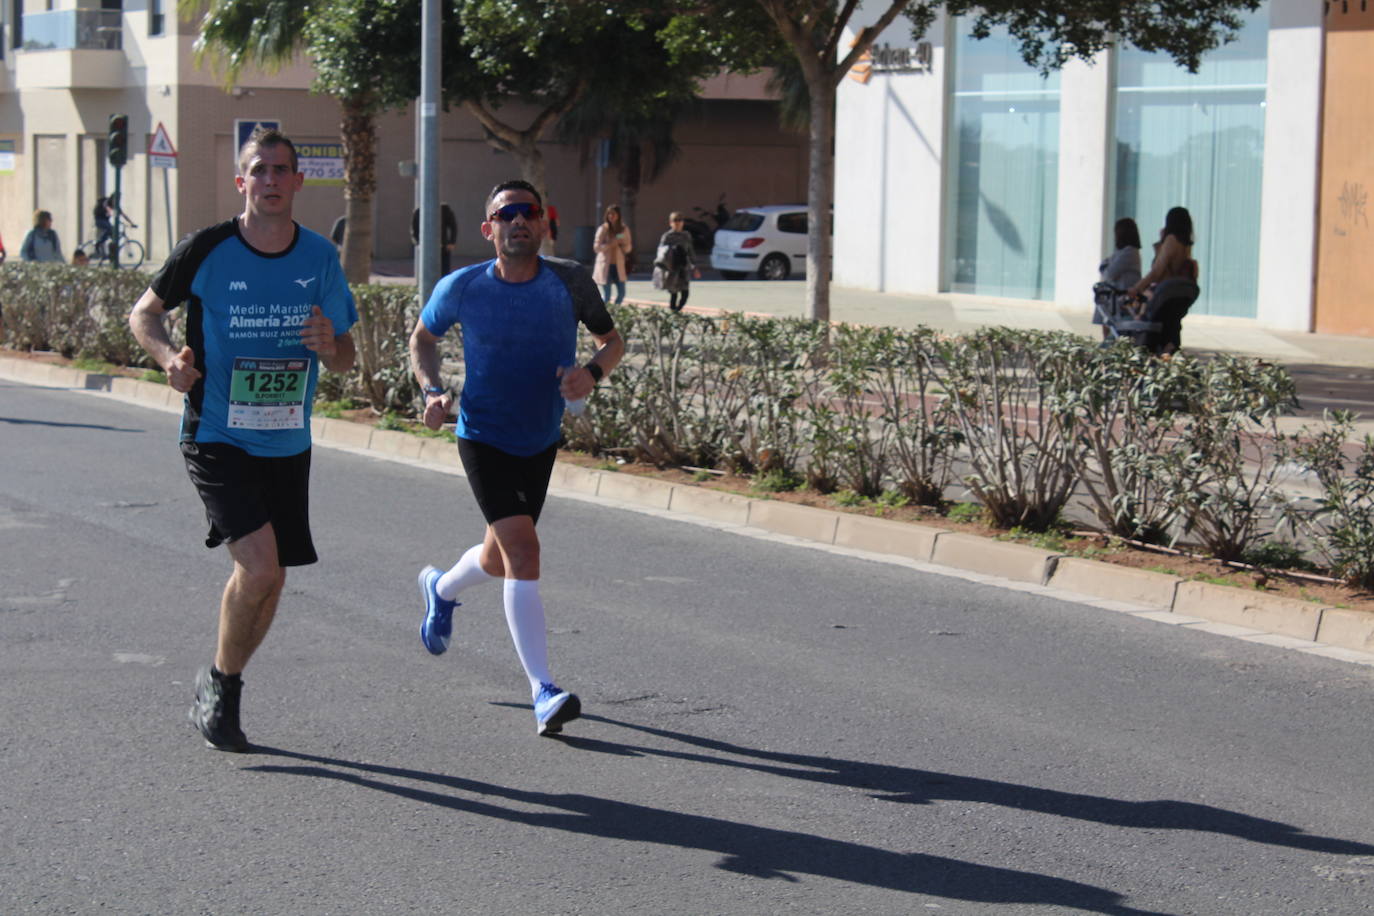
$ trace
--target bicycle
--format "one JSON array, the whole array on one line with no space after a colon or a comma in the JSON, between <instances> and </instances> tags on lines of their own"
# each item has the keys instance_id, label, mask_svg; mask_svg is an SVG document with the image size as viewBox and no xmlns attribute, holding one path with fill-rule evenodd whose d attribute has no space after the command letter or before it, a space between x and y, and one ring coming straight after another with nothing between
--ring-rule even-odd
<instances>
[{"instance_id":1,"label":"bicycle","mask_svg":"<svg viewBox=\"0 0 1374 916\"><path fill-rule=\"evenodd\" d=\"M118 266L123 269L136 269L141 266L146 256L144 246L138 241L125 234L121 234L118 252ZM109 237L99 241L93 237L76 248L87 255L92 265L108 262ZM133 228L137 228L136 224L124 223ZM94 231L99 237L99 228Z\"/></svg>"}]
</instances>

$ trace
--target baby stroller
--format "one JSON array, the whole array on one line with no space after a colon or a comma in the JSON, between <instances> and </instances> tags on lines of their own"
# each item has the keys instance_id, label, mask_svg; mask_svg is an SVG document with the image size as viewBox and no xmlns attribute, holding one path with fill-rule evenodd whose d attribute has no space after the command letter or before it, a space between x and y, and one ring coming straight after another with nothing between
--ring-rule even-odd
<instances>
[{"instance_id":1,"label":"baby stroller","mask_svg":"<svg viewBox=\"0 0 1374 916\"><path fill-rule=\"evenodd\" d=\"M1095 321L1108 330L1104 346L1109 346L1118 338L1127 338L1155 355L1171 354L1180 347L1181 322L1198 297L1201 290L1194 281L1175 277L1166 279L1157 284L1151 297L1145 302L1143 311L1137 316L1128 292L1105 283L1094 285Z\"/></svg>"}]
</instances>

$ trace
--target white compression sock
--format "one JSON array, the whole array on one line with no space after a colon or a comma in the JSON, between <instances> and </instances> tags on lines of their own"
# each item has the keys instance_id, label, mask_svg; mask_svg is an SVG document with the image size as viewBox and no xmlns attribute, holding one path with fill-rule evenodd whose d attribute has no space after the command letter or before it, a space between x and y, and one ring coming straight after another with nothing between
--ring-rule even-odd
<instances>
[{"instance_id":1,"label":"white compression sock","mask_svg":"<svg viewBox=\"0 0 1374 916\"><path fill-rule=\"evenodd\" d=\"M525 580L505 579L504 584L504 604L508 625L519 658L530 681L532 693L537 693L541 683L552 683L553 679L548 670L545 614L538 588L539 580Z\"/></svg>"},{"instance_id":2,"label":"white compression sock","mask_svg":"<svg viewBox=\"0 0 1374 916\"><path fill-rule=\"evenodd\" d=\"M445 600L455 600L460 592L473 585L488 581L493 578L481 568L480 561L483 545L479 543L465 552L458 562L447 572L441 575L436 585L437 594Z\"/></svg>"}]
</instances>

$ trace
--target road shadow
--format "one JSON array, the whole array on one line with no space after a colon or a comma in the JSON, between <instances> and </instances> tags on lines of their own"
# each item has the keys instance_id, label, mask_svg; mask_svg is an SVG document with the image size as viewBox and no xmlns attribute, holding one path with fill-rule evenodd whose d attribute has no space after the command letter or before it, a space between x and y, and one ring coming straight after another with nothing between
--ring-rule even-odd
<instances>
[{"instance_id":1,"label":"road shadow","mask_svg":"<svg viewBox=\"0 0 1374 916\"><path fill-rule=\"evenodd\" d=\"M15 425L35 425L59 428L71 428L100 430L113 432L136 433L147 432L143 429L116 427L107 425L36 420L0 416L0 422Z\"/></svg>"},{"instance_id":2,"label":"road shadow","mask_svg":"<svg viewBox=\"0 0 1374 916\"><path fill-rule=\"evenodd\" d=\"M1166 916L1125 905L1122 895L1104 888L1050 876L921 853L900 853L864 844L657 808L577 793L551 793L525 790L444 774L333 758L257 745L255 753L299 762L246 766L244 771L332 780L471 815L581 835L714 852L722 857L715 867L743 875L794 882L801 873L901 892L917 893L987 904L1047 905L1124 916ZM637 753L644 749L616 747L612 742L567 737L563 742L574 748L612 753ZM425 783L438 789L403 785L392 780Z\"/></svg>"},{"instance_id":3,"label":"road shadow","mask_svg":"<svg viewBox=\"0 0 1374 916\"><path fill-rule=\"evenodd\" d=\"M1131 801L917 769L829 757L774 752L586 713L582 719L607 724L711 752L707 753L644 745L629 745L573 735L561 735L557 740L584 751L619 754L632 753L747 770L795 779L870 791L873 798L889 802L924 805L940 801L973 802L1132 829L1159 830L1185 830L1226 835L1251 842L1331 854L1357 856L1374 855L1374 845L1310 834L1294 826L1208 805L1176 800Z\"/></svg>"}]
</instances>

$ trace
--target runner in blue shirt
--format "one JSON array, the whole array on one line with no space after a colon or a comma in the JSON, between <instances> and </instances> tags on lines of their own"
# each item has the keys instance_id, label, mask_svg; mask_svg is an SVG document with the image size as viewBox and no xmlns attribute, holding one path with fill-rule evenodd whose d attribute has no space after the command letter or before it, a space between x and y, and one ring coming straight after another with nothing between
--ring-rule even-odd
<instances>
[{"instance_id":1,"label":"runner in blue shirt","mask_svg":"<svg viewBox=\"0 0 1374 916\"><path fill-rule=\"evenodd\" d=\"M472 490L487 523L483 541L467 550L447 573L428 565L418 576L424 605L420 638L429 652L440 655L449 647L457 595L468 587L497 577L504 580L503 602L509 629L531 688L538 735L553 734L580 714L580 699L556 685L548 666L544 610L539 593L540 544L535 530L556 458L563 406L584 400L598 381L618 365L625 346L590 276L578 263L538 256L547 228L540 194L526 181L500 183L487 198L482 233L493 245L497 258L450 274L437 283L410 339L411 365L426 397L424 423L438 430L453 405L452 395L442 386L438 341L455 323L462 327L465 378L457 418L458 447ZM585 325L600 347L586 366L575 366L577 324Z\"/></svg>"},{"instance_id":2,"label":"runner in blue shirt","mask_svg":"<svg viewBox=\"0 0 1374 916\"><path fill-rule=\"evenodd\" d=\"M222 597L215 665L199 670L191 719L212 748L240 752L250 748L239 722L241 672L271 626L289 567L317 561L309 526L310 411L320 362L336 373L352 369L355 351L349 330L359 317L331 242L292 220L293 199L304 183L293 143L278 131L259 128L241 148L235 185L246 201L241 216L190 235L178 245L134 308L129 321L137 340L166 372L170 386L185 394L180 444L188 471L204 503L210 528L205 545L227 544L235 565ZM187 344L178 351L169 338L162 316L185 303Z\"/></svg>"}]
</instances>

